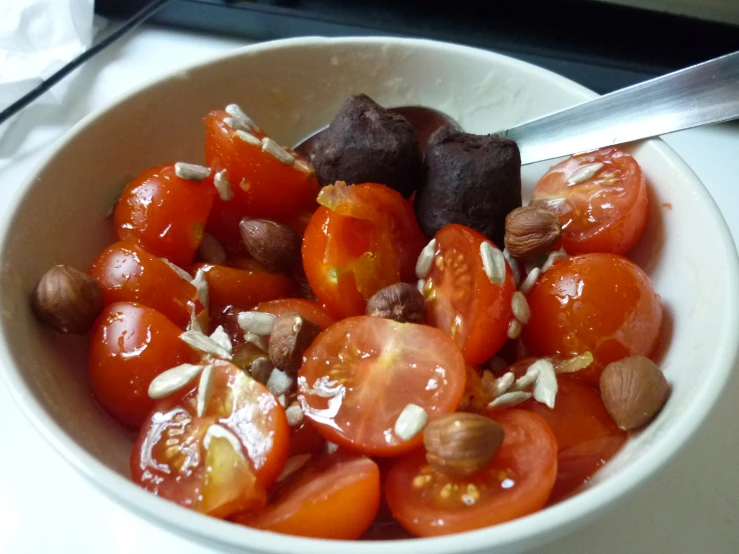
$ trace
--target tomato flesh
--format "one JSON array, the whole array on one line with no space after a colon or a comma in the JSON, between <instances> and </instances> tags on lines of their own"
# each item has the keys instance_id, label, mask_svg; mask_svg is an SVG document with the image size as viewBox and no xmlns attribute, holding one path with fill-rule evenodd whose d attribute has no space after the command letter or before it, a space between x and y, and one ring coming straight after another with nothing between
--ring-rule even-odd
<instances>
[{"instance_id":1,"label":"tomato flesh","mask_svg":"<svg viewBox=\"0 0 739 554\"><path fill-rule=\"evenodd\" d=\"M503 345L507 339L507 329L512 318L511 299L516 289L510 268L506 265L506 276L502 285L493 284L484 271L479 246L484 242L494 245L480 233L462 225L452 224L441 229L436 235L436 249L430 273L427 277L424 292L427 302L427 322L450 335L462 351L466 362L472 365L479 365L493 356Z\"/></svg>"},{"instance_id":2,"label":"tomato flesh","mask_svg":"<svg viewBox=\"0 0 739 554\"><path fill-rule=\"evenodd\" d=\"M493 417L504 429L504 441L498 453L486 468L468 478L460 479L447 476L429 466L423 451L401 458L391 469L385 488L387 500L394 517L410 532L417 536L435 536L468 531L502 523L535 512L544 506L555 482L557 471L557 443L546 421L539 416L522 410L512 409L497 414Z\"/></svg>"},{"instance_id":3,"label":"tomato flesh","mask_svg":"<svg viewBox=\"0 0 739 554\"><path fill-rule=\"evenodd\" d=\"M574 374L596 387L603 367L609 363L628 356L639 355L649 357L658 345L662 315L662 308L659 296L655 292L648 277L637 265L625 258L610 254L587 254L560 261L541 276L528 295L531 317L530 322L524 327L522 338L529 353L537 357L558 356L565 358L591 351L595 361L591 366Z\"/></svg>"},{"instance_id":4,"label":"tomato flesh","mask_svg":"<svg viewBox=\"0 0 739 554\"><path fill-rule=\"evenodd\" d=\"M159 312L139 304L122 302L112 304L103 311L91 330L89 360L89 374L92 391L105 410L118 420L128 426L139 427L155 403L148 395L148 389L151 382L160 373L183 363L192 362L195 357L191 348L179 338L182 330Z\"/></svg>"},{"instance_id":5,"label":"tomato flesh","mask_svg":"<svg viewBox=\"0 0 739 554\"><path fill-rule=\"evenodd\" d=\"M438 330L424 325L402 324L386 319L367 316L344 319L323 332L305 354L304 363L298 374L299 400L306 415L326 439L359 453L380 456L395 456L412 450L422 443L421 433L405 441L394 433L394 424L409 402L422 407L431 419L455 410L459 404L465 384L465 366L461 355L451 339Z\"/></svg>"},{"instance_id":6,"label":"tomato flesh","mask_svg":"<svg viewBox=\"0 0 739 554\"><path fill-rule=\"evenodd\" d=\"M131 240L154 256L163 257L180 266L191 263L202 239L206 221L217 193L210 177L201 182L189 181L176 176L174 164L167 164L147 170L129 183L116 206L114 218L118 240Z\"/></svg>"},{"instance_id":7,"label":"tomato flesh","mask_svg":"<svg viewBox=\"0 0 739 554\"><path fill-rule=\"evenodd\" d=\"M606 148L573 156L550 169L540 180L536 186L530 204L549 210L558 216L562 227L562 245L569 254L601 253L627 254L637 243L647 223L648 201L646 182L640 166L632 156L615 148ZM594 171L592 176L582 179Z\"/></svg>"}]
</instances>

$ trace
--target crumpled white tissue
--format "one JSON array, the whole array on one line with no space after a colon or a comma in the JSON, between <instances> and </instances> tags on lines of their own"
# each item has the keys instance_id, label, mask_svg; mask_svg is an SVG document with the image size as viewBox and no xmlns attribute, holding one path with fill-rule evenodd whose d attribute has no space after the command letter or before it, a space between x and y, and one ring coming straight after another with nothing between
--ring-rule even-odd
<instances>
[{"instance_id":1,"label":"crumpled white tissue","mask_svg":"<svg viewBox=\"0 0 739 554\"><path fill-rule=\"evenodd\" d=\"M0 3L0 108L5 108L85 50L91 44L94 34L94 0L8 0ZM60 101L69 83L64 79L39 100L46 103Z\"/></svg>"}]
</instances>

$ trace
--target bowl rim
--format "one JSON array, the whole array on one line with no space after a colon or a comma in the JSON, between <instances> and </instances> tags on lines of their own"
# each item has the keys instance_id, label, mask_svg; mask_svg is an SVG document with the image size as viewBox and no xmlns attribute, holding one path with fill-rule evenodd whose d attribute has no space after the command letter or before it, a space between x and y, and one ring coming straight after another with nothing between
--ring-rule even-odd
<instances>
[{"instance_id":1,"label":"bowl rim","mask_svg":"<svg viewBox=\"0 0 739 554\"><path fill-rule=\"evenodd\" d=\"M715 405L739 356L739 341L721 341L726 345L713 360L712 378L695 391L694 400L686 409L676 415L672 428L659 435L637 464L625 468L619 475L554 506L519 519L491 527L447 536L409 540L343 541L302 538L253 529L202 515L150 494L102 463L71 439L46 410L22 378L22 369L10 356L4 325L0 321L0 372L14 400L39 433L52 445L57 452L92 484L111 498L127 506L137 514L210 546L233 550L253 549L269 553L300 552L307 554L344 554L348 548L358 554L376 553L380 548L388 554L407 554L418 547L428 554L455 552L473 552L488 548L512 546L525 538L530 544L541 543L567 531L568 525L582 525L594 518L601 509L610 507L663 467L693 435ZM27 176L8 201L4 219L0 226L0 261L6 255L8 240L17 212L45 166L100 116L158 84L210 64L276 50L310 46L347 45L357 47L391 43L398 46L437 49L466 56L481 56L532 74L543 75L584 99L596 97L594 92L553 72L508 56L458 44L424 39L388 37L328 37L313 36L270 41L238 48L153 78L114 98L82 119L64 134ZM673 150L659 139L649 139L650 145L681 174L696 184L694 193L706 206L718 226L721 250L726 259L726 278L731 292L725 303L730 306L739 304L739 259L731 234L717 205L697 176ZM739 327L739 311L728 310L722 328L725 335Z\"/></svg>"}]
</instances>

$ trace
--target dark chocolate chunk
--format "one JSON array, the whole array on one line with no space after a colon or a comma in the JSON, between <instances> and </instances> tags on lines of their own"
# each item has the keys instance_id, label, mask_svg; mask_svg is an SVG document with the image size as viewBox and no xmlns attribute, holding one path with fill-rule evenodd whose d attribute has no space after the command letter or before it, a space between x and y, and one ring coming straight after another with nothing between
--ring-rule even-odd
<instances>
[{"instance_id":1,"label":"dark chocolate chunk","mask_svg":"<svg viewBox=\"0 0 739 554\"><path fill-rule=\"evenodd\" d=\"M350 96L329 126L318 139L311 159L320 185L325 186L340 180L352 184L370 182L381 183L400 192L405 197L410 197L419 185L422 177L422 155L413 127L404 117L383 108L365 94Z\"/></svg>"},{"instance_id":2,"label":"dark chocolate chunk","mask_svg":"<svg viewBox=\"0 0 739 554\"><path fill-rule=\"evenodd\" d=\"M417 192L414 205L417 218L422 231L428 236L432 236L445 225L455 223L466 225L482 233L502 248L505 229L505 219L507 214L521 205L520 152L515 142L495 135L476 135L464 133L450 127L442 127L430 137L425 156L426 179Z\"/></svg>"}]
</instances>

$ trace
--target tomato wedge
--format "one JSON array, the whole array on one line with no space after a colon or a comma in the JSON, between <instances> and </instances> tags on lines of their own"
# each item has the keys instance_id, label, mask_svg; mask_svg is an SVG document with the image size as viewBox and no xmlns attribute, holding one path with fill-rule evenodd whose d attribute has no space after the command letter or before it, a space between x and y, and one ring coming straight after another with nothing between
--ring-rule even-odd
<instances>
[{"instance_id":1,"label":"tomato wedge","mask_svg":"<svg viewBox=\"0 0 739 554\"><path fill-rule=\"evenodd\" d=\"M380 456L396 456L418 447L423 442L421 433L405 441L394 433L395 422L406 406L411 403L423 408L431 419L455 410L459 404L465 385L465 366L461 355L451 339L438 330L424 325L402 324L386 319L367 316L360 316L340 321L319 335L305 355L303 366L298 375L299 400L306 415L326 439L359 453Z\"/></svg>"},{"instance_id":2,"label":"tomato wedge","mask_svg":"<svg viewBox=\"0 0 739 554\"><path fill-rule=\"evenodd\" d=\"M278 477L287 458L289 429L284 411L269 391L234 365L223 361L216 361L212 395L202 416L197 416L197 393L194 389L181 400L169 399L162 400L142 427L131 457L131 472L133 480L147 490L186 507L218 517L226 517L240 511L261 507L266 503L265 489Z\"/></svg>"},{"instance_id":3,"label":"tomato wedge","mask_svg":"<svg viewBox=\"0 0 739 554\"><path fill-rule=\"evenodd\" d=\"M377 513L380 502L380 473L376 464L368 458L348 458L344 455L335 454L311 463L276 491L276 501L257 513L240 514L233 521L252 527L293 535L327 539L350 540L359 538L369 527Z\"/></svg>"},{"instance_id":4,"label":"tomato wedge","mask_svg":"<svg viewBox=\"0 0 739 554\"><path fill-rule=\"evenodd\" d=\"M386 485L386 497L394 517L408 530L416 536L436 536L473 530L509 521L537 511L544 506L555 482L557 471L557 443L546 421L539 416L522 410L511 409L497 414L493 418L504 428L505 438L500 450L487 467L480 472L466 479L454 479L436 471L427 464L424 452L415 453L399 460L391 469Z\"/></svg>"},{"instance_id":5,"label":"tomato wedge","mask_svg":"<svg viewBox=\"0 0 739 554\"><path fill-rule=\"evenodd\" d=\"M512 318L511 297L516 290L511 269L506 264L506 276L502 285L493 284L484 270L480 250L482 243L487 243L497 250L491 241L473 229L457 224L444 226L435 236L437 242L431 269L426 279L424 294L427 299L427 322L450 335L462 351L466 362L472 365L479 365L493 356L503 345L507 339L507 329Z\"/></svg>"},{"instance_id":6,"label":"tomato wedge","mask_svg":"<svg viewBox=\"0 0 739 554\"><path fill-rule=\"evenodd\" d=\"M604 148L599 150L573 156L550 169L540 180L536 186L531 201L531 205L546 209L558 215L562 228L562 245L569 254L596 253L600 252L625 255L636 245L647 223L648 201L646 182L640 166L632 156L615 148Z\"/></svg>"}]
</instances>

